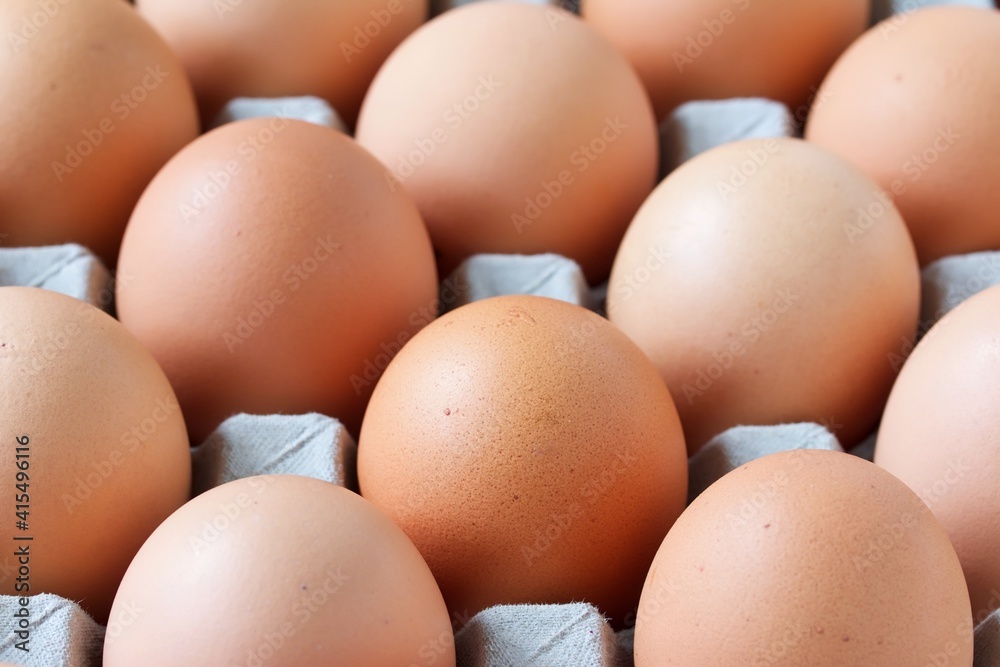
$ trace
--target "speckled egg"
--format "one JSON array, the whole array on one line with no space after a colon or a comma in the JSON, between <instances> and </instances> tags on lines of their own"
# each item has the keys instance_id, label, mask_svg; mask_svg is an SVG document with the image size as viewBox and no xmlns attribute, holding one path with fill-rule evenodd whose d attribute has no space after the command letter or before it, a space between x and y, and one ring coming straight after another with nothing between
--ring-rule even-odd
<instances>
[{"instance_id":1,"label":"speckled egg","mask_svg":"<svg viewBox=\"0 0 1000 667\"><path fill-rule=\"evenodd\" d=\"M583 308L543 297L496 297L464 306L440 318L412 340L390 365L376 389L364 421L359 444L359 479L362 494L400 525L428 561L453 615L465 620L486 607L506 603L563 603L586 600L620 623L636 607L643 577L658 545L686 502L687 472L683 434L669 392L646 356L610 323Z\"/></svg>"}]
</instances>

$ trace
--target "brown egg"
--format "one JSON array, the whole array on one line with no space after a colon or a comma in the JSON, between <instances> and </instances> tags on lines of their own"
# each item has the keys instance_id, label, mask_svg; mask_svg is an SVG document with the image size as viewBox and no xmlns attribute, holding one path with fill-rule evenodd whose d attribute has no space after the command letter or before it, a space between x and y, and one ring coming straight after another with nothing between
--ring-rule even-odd
<instances>
[{"instance_id":1,"label":"brown egg","mask_svg":"<svg viewBox=\"0 0 1000 667\"><path fill-rule=\"evenodd\" d=\"M203 113L211 119L225 103L236 97L273 97L313 95L327 99L349 125L353 126L365 92L382 63L399 43L427 19L428 0L342 0L318 2L311 0L271 0L248 2L241 0L190 1L166 0L137 0L137 9L163 36L180 57L193 82Z\"/></svg>"},{"instance_id":2,"label":"brown egg","mask_svg":"<svg viewBox=\"0 0 1000 667\"><path fill-rule=\"evenodd\" d=\"M1000 195L995 176L1000 172L1000 125L996 111L1000 104L1000 12L970 7L934 7L894 17L871 29L841 57L819 92L822 102L810 116L805 137L858 165L892 195L911 231L922 265L951 254L1000 249L1000 227L997 223Z\"/></svg>"},{"instance_id":3,"label":"brown egg","mask_svg":"<svg viewBox=\"0 0 1000 667\"><path fill-rule=\"evenodd\" d=\"M636 606L643 576L660 541L685 505L687 470L682 431L672 401L655 368L629 340L604 319L582 308L544 297L496 297L462 307L438 319L401 351L376 388L360 435L358 464L361 493L396 521L413 541L431 567L454 616L464 620L494 604L591 602L619 622Z\"/></svg>"},{"instance_id":4,"label":"brown egg","mask_svg":"<svg viewBox=\"0 0 1000 667\"><path fill-rule=\"evenodd\" d=\"M167 160L198 134L197 114L191 89L180 63L154 31L122 0L65 1L5 0L0 5L0 30L9 44L0 50L0 94L7 102L0 106L0 241L7 246L33 246L75 242L87 246L113 267L127 219L144 188Z\"/></svg>"},{"instance_id":5,"label":"brown egg","mask_svg":"<svg viewBox=\"0 0 1000 667\"><path fill-rule=\"evenodd\" d=\"M660 547L645 583L635 631L635 667L659 667L663 665L770 665L819 667L909 665L972 665L972 628L967 594L956 554L938 522L917 497L899 481L872 464L844 453L801 450L768 456L741 467L714 484L683 513Z\"/></svg>"},{"instance_id":6,"label":"brown egg","mask_svg":"<svg viewBox=\"0 0 1000 667\"><path fill-rule=\"evenodd\" d=\"M215 667L223 665L266 665L276 667L325 667L329 665L393 667L412 665L455 666L454 640L446 606L426 564L403 532L362 498L344 488L311 478L281 475L244 478L210 490L178 510L153 533L130 566L115 599L104 650L104 667Z\"/></svg>"},{"instance_id":7,"label":"brown egg","mask_svg":"<svg viewBox=\"0 0 1000 667\"><path fill-rule=\"evenodd\" d=\"M486 2L450 11L421 28L391 56L372 84L358 123L357 139L387 166L386 178L396 178L415 199L427 223L444 272L448 272L468 256L483 252L532 254L554 252L578 261L593 284L606 279L615 250L631 217L655 183L658 148L654 118L640 81L625 60L589 26L563 10L520 3Z\"/></svg>"},{"instance_id":8,"label":"brown egg","mask_svg":"<svg viewBox=\"0 0 1000 667\"><path fill-rule=\"evenodd\" d=\"M378 162L342 133L307 123L272 118L233 123L207 134L186 148L158 175L138 205L126 232L119 269L131 279L118 285L117 300L121 321L154 353L176 389L194 441L199 442L226 417L238 412L321 412L340 419L356 434L364 407L381 370L409 337L436 315L437 281L430 242L416 207L401 190L393 190L384 182Z\"/></svg>"},{"instance_id":9,"label":"brown egg","mask_svg":"<svg viewBox=\"0 0 1000 667\"><path fill-rule=\"evenodd\" d=\"M160 522L190 497L191 461L182 415L167 379L148 352L113 318L82 301L38 288L2 287L0 291L0 451L6 464L0 484L0 510L4 519L5 552L0 558L0 593L19 596L52 593L77 601L98 621L105 621L117 587L131 559Z\"/></svg>"},{"instance_id":10,"label":"brown egg","mask_svg":"<svg viewBox=\"0 0 1000 667\"><path fill-rule=\"evenodd\" d=\"M977 621L981 621L992 611L1000 607L1000 527L996 524L1000 511L1000 493L996 482L1000 475L1000 386L996 383L1000 368L1000 287L994 287L969 299L932 328L907 361L893 389L880 427L874 461L909 485L931 509L946 529L963 565L972 600L972 608Z\"/></svg>"},{"instance_id":11,"label":"brown egg","mask_svg":"<svg viewBox=\"0 0 1000 667\"><path fill-rule=\"evenodd\" d=\"M712 437L733 426L808 421L823 423L849 448L873 431L896 373L887 357L911 342L918 320L920 279L914 251L902 220L886 195L854 166L804 141L768 139L729 144L705 153L677 169L651 195L630 227L616 259L608 294L608 315L657 364L674 397L692 454Z\"/></svg>"},{"instance_id":12,"label":"brown egg","mask_svg":"<svg viewBox=\"0 0 1000 667\"><path fill-rule=\"evenodd\" d=\"M810 102L827 71L841 53L867 27L870 8L869 0L813 0L809 2L788 2L784 0L673 0L669 2L642 0L582 0L582 16L622 51L639 73L651 96L659 118L663 118L675 107L686 101L740 97L769 97L795 108Z\"/></svg>"}]
</instances>

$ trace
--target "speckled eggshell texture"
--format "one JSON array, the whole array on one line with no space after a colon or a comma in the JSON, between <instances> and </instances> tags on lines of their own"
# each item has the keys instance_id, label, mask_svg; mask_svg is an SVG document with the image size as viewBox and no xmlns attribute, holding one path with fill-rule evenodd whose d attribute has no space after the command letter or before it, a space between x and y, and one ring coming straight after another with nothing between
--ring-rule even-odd
<instances>
[{"instance_id":1,"label":"speckled eggshell texture","mask_svg":"<svg viewBox=\"0 0 1000 667\"><path fill-rule=\"evenodd\" d=\"M908 484L924 500L948 532L964 568L977 622L1000 606L1000 493L997 482L1000 474L1000 287L994 287L969 299L933 327L907 361L893 389L881 424L875 452L875 462Z\"/></svg>"},{"instance_id":2,"label":"speckled eggshell texture","mask_svg":"<svg viewBox=\"0 0 1000 667\"><path fill-rule=\"evenodd\" d=\"M400 525L428 561L454 616L465 619L494 604L591 602L619 623L636 607L643 577L658 545L684 506L688 473L681 429L670 395L649 359L609 322L580 307L540 297L496 297L464 306L442 317L415 338L390 365L377 388L365 418L359 444L359 479L362 493Z\"/></svg>"},{"instance_id":3,"label":"speckled eggshell texture","mask_svg":"<svg viewBox=\"0 0 1000 667\"><path fill-rule=\"evenodd\" d=\"M807 121L806 138L840 155L859 166L893 196L912 233L922 265L948 255L1000 249L1000 193L996 176L1000 171L1000 69L1000 11L960 6L941 6L910 12L886 20L866 33L839 60L820 89L820 101Z\"/></svg>"},{"instance_id":4,"label":"speckled eggshell texture","mask_svg":"<svg viewBox=\"0 0 1000 667\"><path fill-rule=\"evenodd\" d=\"M616 258L608 293L609 318L638 344L658 366L674 397L691 453L731 426L804 422L824 423L848 448L872 433L897 372L889 357L912 345L919 315L920 277L914 250L903 221L887 196L857 168L828 152L798 139L770 139L732 143L702 154L673 172L650 196L631 225Z\"/></svg>"},{"instance_id":5,"label":"speckled eggshell texture","mask_svg":"<svg viewBox=\"0 0 1000 667\"><path fill-rule=\"evenodd\" d=\"M155 531L131 564L115 600L112 618L124 618L105 642L104 667L177 667L208 667L264 664L276 667L324 667L331 665L378 667L425 664L455 667L454 641L445 603L426 564L407 537L371 504L346 489L312 478L292 476L259 476L238 480L212 489L181 508Z\"/></svg>"},{"instance_id":6,"label":"speckled eggshell texture","mask_svg":"<svg viewBox=\"0 0 1000 667\"><path fill-rule=\"evenodd\" d=\"M901 482L873 464L847 454L814 450L802 450L763 457L734 471L709 488L682 515L661 546L644 586L635 635L635 667L675 665L825 667L875 667L938 664L972 667L972 625L966 589L956 554L941 526L916 495Z\"/></svg>"}]
</instances>

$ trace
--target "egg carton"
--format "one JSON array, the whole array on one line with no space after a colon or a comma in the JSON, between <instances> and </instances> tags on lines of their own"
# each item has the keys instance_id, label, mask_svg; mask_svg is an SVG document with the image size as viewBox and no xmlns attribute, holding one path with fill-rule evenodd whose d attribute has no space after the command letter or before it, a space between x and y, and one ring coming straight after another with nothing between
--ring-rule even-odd
<instances>
[{"instance_id":1,"label":"egg carton","mask_svg":"<svg viewBox=\"0 0 1000 667\"><path fill-rule=\"evenodd\" d=\"M632 629L615 632L596 608L584 603L498 606L475 615L454 636L458 667L627 667L632 665ZM296 474L314 477L357 491L355 441L338 421L322 414L301 415L238 415L228 420L192 452L194 493L199 493L232 480L260 474ZM556 298L601 312L607 286L589 287L575 262L555 255L521 256L483 255L471 258L441 284L441 305L445 312L479 299L508 294L534 294ZM662 177L693 156L729 141L801 135L805 113L762 98L695 102L680 106L661 126ZM16 598L0 595L0 659L29 667L87 667L101 664L104 639L126 630L130 617L112 618L106 627L97 623L74 602L48 593L34 596L30 653L18 650L14 613L19 607ZM0 285L27 285L58 291L93 304L114 315L115 283L127 284L128 275L112 276L91 253L77 245L44 248L0 249ZM690 460L690 501L721 476L758 457L794 449L842 450L834 435L818 424L788 424L776 426L740 426L716 437ZM924 269L920 336L960 302L1000 281L1000 253L989 252L942 259ZM243 99L231 101L214 125L245 118L275 115L309 121L346 132L337 112L315 97L274 100ZM1000 610L976 626L976 665L1000 665ZM958 4L993 7L991 0L873 0L873 22L934 4ZM850 452L871 460L875 435ZM437 13L466 2L433 2ZM11 576L9 560L0 564L0 582ZM577 9L579 2L536 2Z\"/></svg>"},{"instance_id":2,"label":"egg carton","mask_svg":"<svg viewBox=\"0 0 1000 667\"><path fill-rule=\"evenodd\" d=\"M627 667L632 665L632 630L614 631L598 610L587 603L555 605L521 605L493 607L473 616L454 637L459 667ZM295 474L318 478L357 491L355 441L339 421L325 415L241 415L228 419L203 443L192 450L194 494L234 480L261 474ZM469 259L442 283L441 299L447 310L473 301L503 294L537 294L600 310L602 290L590 290L575 262L555 255L521 256L481 255ZM12 596L0 596L0 660L14 661L27 667L87 667L100 664L104 638L125 631L131 617L111 618L107 627L97 624L75 602L44 593L33 598L34 619L40 619L31 630L31 653L16 650L16 628L7 628L19 606ZM95 256L78 245L43 248L0 249L0 285L24 285L51 289L78 298L112 313L115 281L128 281L128 276L113 277ZM819 424L787 424L774 426L738 426L718 436L690 459L690 501L723 475L761 456L797 449L843 450L835 436ZM967 298L1000 282L1000 251L945 258L924 269L921 332L930 328L937 320ZM977 664L993 664L1000 651L1000 615L997 611L976 629ZM852 453L870 454L871 442ZM10 576L9 570L0 569L0 579Z\"/></svg>"}]
</instances>

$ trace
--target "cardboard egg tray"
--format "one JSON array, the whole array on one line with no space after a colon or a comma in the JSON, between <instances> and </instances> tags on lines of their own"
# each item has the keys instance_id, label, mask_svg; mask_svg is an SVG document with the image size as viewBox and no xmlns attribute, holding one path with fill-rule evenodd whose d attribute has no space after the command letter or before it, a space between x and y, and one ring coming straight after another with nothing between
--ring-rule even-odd
<instances>
[{"instance_id":1,"label":"cardboard egg tray","mask_svg":"<svg viewBox=\"0 0 1000 667\"><path fill-rule=\"evenodd\" d=\"M525 605L492 607L467 620L454 638L458 667L628 667L632 666L632 629L615 632L596 608L584 603L553 605ZM357 490L355 440L335 418L317 414L299 415L236 415L225 422L204 442L192 450L194 495L229 481L260 474L294 474L310 476ZM563 300L601 312L606 287L590 288L575 262L555 255L519 256L482 255L471 258L441 283L441 306L443 313L476 300L507 294L535 294ZM14 648L17 638L7 622L18 607L16 597L0 595L0 660L29 667L87 667L101 665L104 642L122 632L132 620L127 610L100 626L75 603L48 593L33 597L32 650L28 654ZM661 128L663 176L691 157L720 144L743 139L800 135L805 114L766 99L691 102L677 109ZM116 284L127 289L128 275L113 276L90 252L76 244L42 248L0 248L0 284L42 287L82 299L113 314ZM690 460L690 502L717 479L749 461L776 452L798 449L842 450L834 431L816 423L736 427L716 437ZM923 270L923 296L919 335L962 301L1000 281L1000 251L945 258ZM337 113L315 97L278 100L233 100L216 123L277 114L344 130ZM979 623L975 632L976 666L1000 665L1000 610ZM873 22L931 4L993 6L991 0L873 0ZM14 574L9 557L0 555L0 585ZM874 436L850 452L871 460ZM471 0L432 3L438 12ZM578 2L550 2L575 9Z\"/></svg>"}]
</instances>

